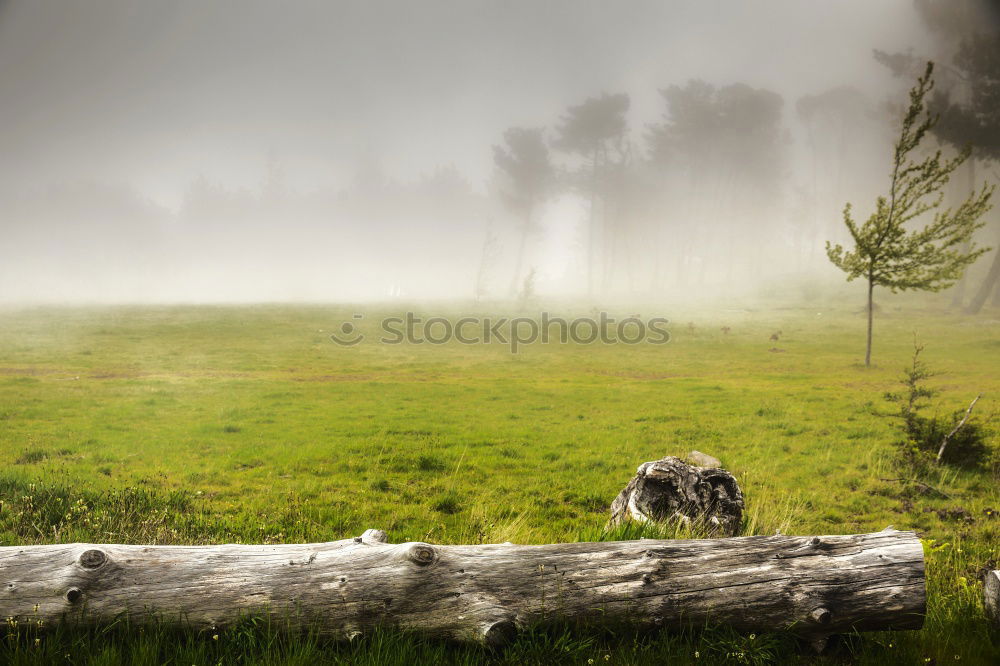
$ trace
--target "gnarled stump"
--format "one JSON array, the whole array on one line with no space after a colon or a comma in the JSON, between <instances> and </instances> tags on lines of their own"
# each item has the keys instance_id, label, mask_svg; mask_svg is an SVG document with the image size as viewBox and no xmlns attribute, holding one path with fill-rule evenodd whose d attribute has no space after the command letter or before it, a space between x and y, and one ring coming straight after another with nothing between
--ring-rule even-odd
<instances>
[{"instance_id":1,"label":"gnarled stump","mask_svg":"<svg viewBox=\"0 0 1000 666\"><path fill-rule=\"evenodd\" d=\"M810 639L853 630L916 629L922 625L925 608L924 562L921 545L914 533L889 531L872 534L813 537L782 536L527 545L436 546L423 543L387 544L382 532L371 530L361 537L331 543L280 545L157 546L76 544L0 547L0 616L18 621L91 625L110 622L124 613L137 620L154 616L164 622L199 628L223 627L248 612L267 614L291 628L317 625L332 635L352 637L378 626L397 626L439 637L499 644L509 640L523 627L559 619L672 627L721 623L749 632L788 628Z\"/></svg>"},{"instance_id":2,"label":"gnarled stump","mask_svg":"<svg viewBox=\"0 0 1000 666\"><path fill-rule=\"evenodd\" d=\"M610 524L614 525L628 519L644 522L651 521L656 522L678 520L704 524L710 533L738 534L741 529L744 504L742 493L734 476L721 468L706 468L690 465L675 457L666 457L661 460L643 463L629 482L612 503Z\"/></svg>"}]
</instances>

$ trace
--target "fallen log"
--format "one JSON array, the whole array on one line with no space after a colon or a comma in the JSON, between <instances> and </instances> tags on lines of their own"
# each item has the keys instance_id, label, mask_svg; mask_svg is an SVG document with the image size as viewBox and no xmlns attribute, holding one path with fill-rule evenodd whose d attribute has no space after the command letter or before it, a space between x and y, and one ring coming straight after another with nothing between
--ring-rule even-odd
<instances>
[{"instance_id":1,"label":"fallen log","mask_svg":"<svg viewBox=\"0 0 1000 666\"><path fill-rule=\"evenodd\" d=\"M0 547L0 617L31 623L105 624L126 612L131 619L157 618L162 622L207 629L223 627L249 612L267 614L293 627L318 626L332 635L351 638L376 626L396 626L439 637L502 645L522 627L559 619L587 623L620 622L659 628L718 623L747 631L790 630L820 643L831 634L856 630L916 629L922 626L925 609L924 563L920 542L912 532L886 531L870 534L808 537L764 536L693 540L649 540L539 545L431 545L424 543L388 544L382 531L370 530L360 537L328 543L277 545L158 546L74 544Z\"/></svg>"},{"instance_id":2,"label":"fallen log","mask_svg":"<svg viewBox=\"0 0 1000 666\"><path fill-rule=\"evenodd\" d=\"M1000 570L992 570L987 572L983 579L984 599L984 606L986 610L987 617L991 619L993 623L996 627L1000 628Z\"/></svg>"}]
</instances>

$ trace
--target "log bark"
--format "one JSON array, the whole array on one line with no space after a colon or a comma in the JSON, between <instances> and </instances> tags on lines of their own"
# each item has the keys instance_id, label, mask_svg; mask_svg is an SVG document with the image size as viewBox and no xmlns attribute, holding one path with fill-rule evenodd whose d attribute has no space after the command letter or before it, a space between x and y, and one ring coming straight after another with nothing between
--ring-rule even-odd
<instances>
[{"instance_id":1,"label":"log bark","mask_svg":"<svg viewBox=\"0 0 1000 666\"><path fill-rule=\"evenodd\" d=\"M721 468L699 466L688 464L675 457L666 457L660 460L643 463L639 466L635 475L612 503L610 524L615 525L629 519L641 522L680 521L702 525L710 536L719 533L733 537L741 531L744 500L737 481L731 473Z\"/></svg>"},{"instance_id":2,"label":"log bark","mask_svg":"<svg viewBox=\"0 0 1000 666\"><path fill-rule=\"evenodd\" d=\"M786 628L812 639L846 631L921 628L925 609L924 563L920 542L912 532L885 531L872 534L811 537L765 536L694 540L657 540L539 545L440 546L423 543L388 544L382 531L370 530L358 538L328 543L283 545L158 546L76 544L0 547L0 617L31 623L105 624L126 613L133 620L151 619L203 629L224 627L249 612L267 614L292 628L317 626L331 635L350 638L380 625L407 628L432 636L500 645L510 640L521 628L558 619L591 623L626 622L641 626L672 627L718 623L753 632Z\"/></svg>"},{"instance_id":3,"label":"log bark","mask_svg":"<svg viewBox=\"0 0 1000 666\"><path fill-rule=\"evenodd\" d=\"M1000 570L992 570L987 572L983 580L984 598L984 604L987 615L996 627L1000 629Z\"/></svg>"}]
</instances>

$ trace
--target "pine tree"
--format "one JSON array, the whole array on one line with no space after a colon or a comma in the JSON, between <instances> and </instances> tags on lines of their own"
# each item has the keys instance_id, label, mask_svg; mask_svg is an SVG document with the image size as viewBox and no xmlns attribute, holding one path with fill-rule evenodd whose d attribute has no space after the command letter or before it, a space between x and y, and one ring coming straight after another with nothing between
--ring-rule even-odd
<instances>
[{"instance_id":1,"label":"pine tree","mask_svg":"<svg viewBox=\"0 0 1000 666\"><path fill-rule=\"evenodd\" d=\"M952 174L969 156L968 148L952 159L942 160L941 150L928 154L918 150L924 138L933 128L939 117L927 111L925 98L933 87L933 62L928 62L924 73L910 92L910 100L899 137L895 144L889 195L877 198L875 210L862 225L852 218L850 202L844 209L844 222L854 242L853 250L826 242L826 250L830 261L846 273L848 282L861 277L867 282L867 327L866 367L871 365L873 310L873 293L876 286L888 288L892 292L911 290L939 291L952 285L969 265L990 248L976 247L971 235L985 223L978 220L989 210L993 188L985 185L954 209L941 209L942 189ZM907 224L928 214L933 215L924 228L909 230Z\"/></svg>"}]
</instances>

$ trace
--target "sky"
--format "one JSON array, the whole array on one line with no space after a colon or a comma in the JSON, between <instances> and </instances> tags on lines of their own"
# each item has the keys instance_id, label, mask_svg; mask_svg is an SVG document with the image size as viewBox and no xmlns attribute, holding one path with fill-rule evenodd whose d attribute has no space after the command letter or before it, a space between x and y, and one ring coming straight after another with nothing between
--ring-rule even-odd
<instances>
[{"instance_id":1,"label":"sky","mask_svg":"<svg viewBox=\"0 0 1000 666\"><path fill-rule=\"evenodd\" d=\"M191 179L200 174L235 186L259 183L268 154L279 160L291 186L309 188L351 180L360 162L371 161L398 178L414 178L440 164L456 164L476 187L483 187L491 168L489 147L509 125L551 125L566 106L603 91L631 93L635 121L652 122L660 113L657 89L695 77L719 84L742 81L794 97L848 82L871 91L886 85L887 73L872 65L871 49L906 50L924 37L910 0L807 2L799 0L652 2L452 2L181 0L171 2L10 0L0 5L0 165L8 182L34 184L83 179L130 183L163 205L176 206Z\"/></svg>"},{"instance_id":2,"label":"sky","mask_svg":"<svg viewBox=\"0 0 1000 666\"><path fill-rule=\"evenodd\" d=\"M537 268L539 292L577 291L587 270L587 197L564 192L539 209L523 262L515 262L521 225L497 197L493 149L509 126L546 128L548 140L567 107L603 93L628 93L631 136L638 143L665 110L659 90L698 78L720 88L737 82L781 94L786 153L782 193L768 209L740 209L734 194L726 209L682 197L658 202L665 232L652 229L657 220L610 220L602 243L617 289L661 288L642 271L664 275L668 255L676 284L740 279L732 264L761 279L813 264L847 197L870 197L875 176L883 173L884 124L825 136L827 165L837 161L835 186L827 182L795 109L799 97L849 85L875 108L903 97L908 86L873 59L871 51L926 53L931 39L911 0L662 0L592 1L174 0L167 2L127 0L0 0L0 302L265 301L470 296L474 281L498 298L524 287L512 267ZM760 262L758 248L720 250L763 219L774 232L770 245L786 259ZM696 239L683 227L721 223ZM676 178L663 189L686 187Z\"/></svg>"}]
</instances>

